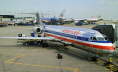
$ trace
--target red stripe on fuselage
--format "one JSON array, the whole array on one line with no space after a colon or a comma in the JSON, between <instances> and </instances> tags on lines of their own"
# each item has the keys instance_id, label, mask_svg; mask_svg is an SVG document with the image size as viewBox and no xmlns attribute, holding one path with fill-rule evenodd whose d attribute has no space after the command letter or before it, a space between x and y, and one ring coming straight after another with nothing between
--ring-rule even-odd
<instances>
[{"instance_id":1,"label":"red stripe on fuselage","mask_svg":"<svg viewBox=\"0 0 118 72\"><path fill-rule=\"evenodd\" d=\"M46 36L48 36L55 37L55 38L63 40L69 42L82 45L94 48L96 48L104 50L114 50L113 46L104 46L96 45L85 43L80 42L75 40L73 40L66 38L55 35L51 34L47 34L46 32Z\"/></svg>"}]
</instances>

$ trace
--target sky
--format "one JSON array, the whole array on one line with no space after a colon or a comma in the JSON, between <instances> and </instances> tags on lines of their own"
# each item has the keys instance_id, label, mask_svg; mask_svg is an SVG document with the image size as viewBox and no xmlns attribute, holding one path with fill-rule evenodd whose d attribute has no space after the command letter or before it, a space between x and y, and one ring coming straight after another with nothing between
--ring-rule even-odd
<instances>
[{"instance_id":1,"label":"sky","mask_svg":"<svg viewBox=\"0 0 118 72\"><path fill-rule=\"evenodd\" d=\"M34 12L38 12L42 13L46 16L47 15L58 16L63 12L65 17L70 18L87 18L91 17L100 16L103 18L108 19L117 19L118 21L118 0L0 0L0 14L17 13L23 12L27 13Z\"/></svg>"}]
</instances>

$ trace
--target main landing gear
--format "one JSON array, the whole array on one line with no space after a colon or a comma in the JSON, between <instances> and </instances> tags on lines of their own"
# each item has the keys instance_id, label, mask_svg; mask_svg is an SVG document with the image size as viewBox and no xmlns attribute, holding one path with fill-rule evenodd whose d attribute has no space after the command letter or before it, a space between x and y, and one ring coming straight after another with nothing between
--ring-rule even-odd
<instances>
[{"instance_id":1,"label":"main landing gear","mask_svg":"<svg viewBox=\"0 0 118 72\"><path fill-rule=\"evenodd\" d=\"M48 47L48 43L45 42L47 41L41 40L40 41L32 40L34 41L30 40L29 41L25 41L24 40L23 45L28 46L39 46L44 47Z\"/></svg>"}]
</instances>

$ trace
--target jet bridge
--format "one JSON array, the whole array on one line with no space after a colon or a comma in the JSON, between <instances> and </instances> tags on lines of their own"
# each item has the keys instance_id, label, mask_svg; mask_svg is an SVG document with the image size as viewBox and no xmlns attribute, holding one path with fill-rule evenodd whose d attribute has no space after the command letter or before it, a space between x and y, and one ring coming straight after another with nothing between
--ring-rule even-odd
<instances>
[{"instance_id":1,"label":"jet bridge","mask_svg":"<svg viewBox=\"0 0 118 72\"><path fill-rule=\"evenodd\" d=\"M111 42L113 43L117 46L115 47L118 47L118 25L116 24L100 24L102 25L98 25L92 28L92 29L96 30L105 35L106 35L109 41L113 41Z\"/></svg>"}]
</instances>

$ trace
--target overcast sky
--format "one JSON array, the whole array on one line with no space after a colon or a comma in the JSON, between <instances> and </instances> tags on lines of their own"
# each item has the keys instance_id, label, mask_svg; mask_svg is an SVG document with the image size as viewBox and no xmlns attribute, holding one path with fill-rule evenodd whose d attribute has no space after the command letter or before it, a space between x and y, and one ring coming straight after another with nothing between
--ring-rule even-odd
<instances>
[{"instance_id":1,"label":"overcast sky","mask_svg":"<svg viewBox=\"0 0 118 72\"><path fill-rule=\"evenodd\" d=\"M38 11L45 14L45 15L47 14L59 16L59 15L63 10L64 12L65 17L80 18L86 18L94 16L101 16L106 19L118 19L118 0L0 0L0 14L4 14L10 12L36 12Z\"/></svg>"}]
</instances>

